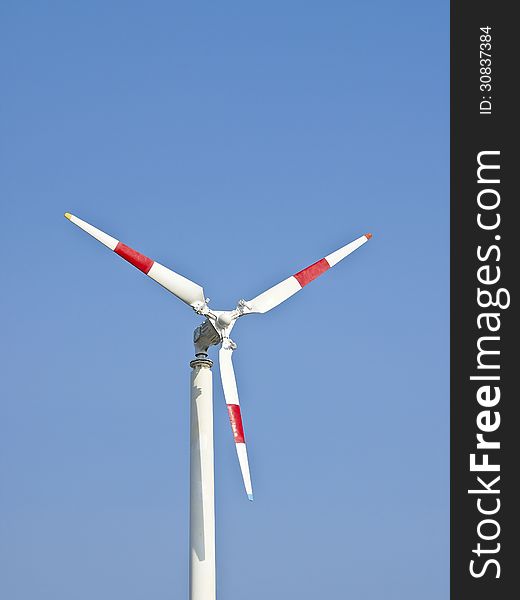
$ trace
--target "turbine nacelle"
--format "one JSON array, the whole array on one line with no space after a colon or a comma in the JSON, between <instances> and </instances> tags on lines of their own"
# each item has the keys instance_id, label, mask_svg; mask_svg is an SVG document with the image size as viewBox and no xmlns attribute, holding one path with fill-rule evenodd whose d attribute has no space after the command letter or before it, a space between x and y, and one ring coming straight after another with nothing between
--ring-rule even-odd
<instances>
[{"instance_id":1,"label":"turbine nacelle","mask_svg":"<svg viewBox=\"0 0 520 600\"><path fill-rule=\"evenodd\" d=\"M195 347L195 355L198 357L207 356L208 348L212 345L218 345L221 341L222 337L209 320L206 320L194 330L194 335L193 339Z\"/></svg>"},{"instance_id":2,"label":"turbine nacelle","mask_svg":"<svg viewBox=\"0 0 520 600\"><path fill-rule=\"evenodd\" d=\"M204 354L207 355L208 346L222 344L223 347L235 349L237 345L231 340L229 336L235 322L240 315L237 311L212 311L208 309L205 314L206 320L200 326L195 329L194 336L195 352L197 356ZM204 314L198 311L198 314Z\"/></svg>"}]
</instances>

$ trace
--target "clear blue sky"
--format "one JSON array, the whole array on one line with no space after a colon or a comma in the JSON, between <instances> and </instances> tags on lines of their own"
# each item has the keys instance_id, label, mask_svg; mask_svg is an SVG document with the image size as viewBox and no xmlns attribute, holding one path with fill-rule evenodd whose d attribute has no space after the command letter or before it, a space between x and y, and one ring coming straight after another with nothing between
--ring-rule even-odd
<instances>
[{"instance_id":1,"label":"clear blue sky","mask_svg":"<svg viewBox=\"0 0 520 600\"><path fill-rule=\"evenodd\" d=\"M269 315L242 319L234 331L236 366L255 490L255 503L246 500L216 367L214 371L219 598L230 600L346 598L358 600L437 600L448 597L449 532L448 509L448 82L449 2L116 2L3 2L0 11L0 171L2 283L1 305L0 500L0 596L6 600L163 600L187 597L189 382L192 331L200 320L179 301L65 220L62 213L71 211L146 254L203 284L214 308L232 308L240 297L250 297L369 230L375 235L371 242Z\"/></svg>"}]
</instances>

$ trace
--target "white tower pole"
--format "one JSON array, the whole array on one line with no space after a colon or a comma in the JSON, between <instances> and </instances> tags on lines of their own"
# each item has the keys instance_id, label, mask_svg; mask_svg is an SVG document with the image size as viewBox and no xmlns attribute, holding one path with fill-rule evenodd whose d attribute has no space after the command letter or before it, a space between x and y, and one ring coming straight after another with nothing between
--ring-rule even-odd
<instances>
[{"instance_id":1,"label":"white tower pole","mask_svg":"<svg viewBox=\"0 0 520 600\"><path fill-rule=\"evenodd\" d=\"M213 407L212 388L212 361L207 358L198 358L191 361L191 397L190 472L190 600L215 600L216 596L214 481Z\"/></svg>"}]
</instances>

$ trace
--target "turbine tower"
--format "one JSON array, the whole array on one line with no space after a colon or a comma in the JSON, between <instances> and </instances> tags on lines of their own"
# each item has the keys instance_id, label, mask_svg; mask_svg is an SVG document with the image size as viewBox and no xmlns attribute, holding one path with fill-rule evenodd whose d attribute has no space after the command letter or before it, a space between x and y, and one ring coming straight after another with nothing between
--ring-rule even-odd
<instances>
[{"instance_id":1,"label":"turbine tower","mask_svg":"<svg viewBox=\"0 0 520 600\"><path fill-rule=\"evenodd\" d=\"M214 600L216 596L215 571L214 467L212 375L211 369L213 364L208 357L208 348L213 345L220 345L219 354L220 373L224 394L245 490L249 500L253 501L253 492L238 392L232 361L232 355L237 346L229 336L238 318L255 313L266 313L289 298L368 241L373 235L365 234L270 288L249 301L240 300L235 309L226 311L210 309L202 287L181 275L142 254L79 218L66 212L66 218L147 275L193 309L195 313L206 319L194 330L195 359L191 361L190 448L190 600Z\"/></svg>"}]
</instances>

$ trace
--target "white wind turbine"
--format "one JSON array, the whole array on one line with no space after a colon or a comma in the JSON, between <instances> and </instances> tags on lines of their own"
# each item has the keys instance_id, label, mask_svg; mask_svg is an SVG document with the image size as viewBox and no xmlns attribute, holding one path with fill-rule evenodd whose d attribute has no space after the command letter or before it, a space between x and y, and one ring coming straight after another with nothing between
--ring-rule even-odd
<instances>
[{"instance_id":1,"label":"white wind turbine","mask_svg":"<svg viewBox=\"0 0 520 600\"><path fill-rule=\"evenodd\" d=\"M236 381L232 361L232 354L237 346L230 338L230 334L238 318L250 314L267 312L286 300L368 241L373 236L367 233L272 287L249 301L240 300L234 310L222 311L210 309L202 287L188 279L127 246L123 243L70 213L65 213L66 218L143 272L188 305L206 320L194 331L195 360L191 361L191 425L190 448L190 600L214 600L216 592L215 575L214 473L213 456L212 362L207 356L208 346L220 344L219 357L221 379L245 489L249 500L254 500Z\"/></svg>"}]
</instances>

